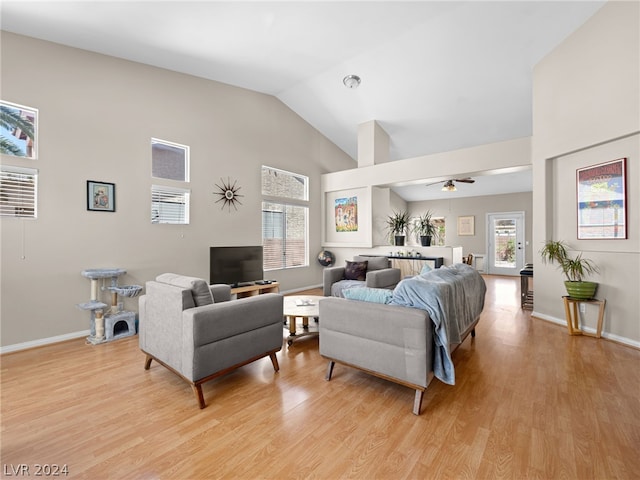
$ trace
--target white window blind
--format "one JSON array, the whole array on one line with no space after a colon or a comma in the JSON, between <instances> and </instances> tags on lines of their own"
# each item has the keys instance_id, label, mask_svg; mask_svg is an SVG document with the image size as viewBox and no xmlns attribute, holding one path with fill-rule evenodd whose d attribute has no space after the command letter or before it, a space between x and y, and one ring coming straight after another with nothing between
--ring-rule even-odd
<instances>
[{"instance_id":1,"label":"white window blind","mask_svg":"<svg viewBox=\"0 0 640 480\"><path fill-rule=\"evenodd\" d=\"M308 265L308 177L301 175L270 167L262 166L262 192L263 196L262 209L263 268L265 270L293 268Z\"/></svg>"},{"instance_id":2,"label":"white window blind","mask_svg":"<svg viewBox=\"0 0 640 480\"><path fill-rule=\"evenodd\" d=\"M262 214L263 218L263 269L266 270L290 268L308 265L307 244L307 207L274 203L270 202L263 202Z\"/></svg>"},{"instance_id":3,"label":"white window blind","mask_svg":"<svg viewBox=\"0 0 640 480\"><path fill-rule=\"evenodd\" d=\"M151 223L158 224L189 224L189 205L190 191L186 189L175 188L163 186L152 185L151 192Z\"/></svg>"},{"instance_id":4,"label":"white window blind","mask_svg":"<svg viewBox=\"0 0 640 480\"><path fill-rule=\"evenodd\" d=\"M33 218L37 218L37 177L38 171L35 169L7 166L4 165L0 167L0 216L14 217Z\"/></svg>"}]
</instances>

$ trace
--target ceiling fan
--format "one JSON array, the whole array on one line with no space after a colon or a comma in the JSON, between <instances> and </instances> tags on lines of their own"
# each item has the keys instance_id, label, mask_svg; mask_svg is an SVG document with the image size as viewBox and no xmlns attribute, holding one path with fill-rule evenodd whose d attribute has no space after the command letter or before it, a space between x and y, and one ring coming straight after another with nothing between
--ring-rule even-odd
<instances>
[{"instance_id":1,"label":"ceiling fan","mask_svg":"<svg viewBox=\"0 0 640 480\"><path fill-rule=\"evenodd\" d=\"M444 191L456 191L457 189L454 182L467 183L471 184L475 182L475 180L469 177L457 179L450 179L445 181L441 181L432 183L426 185L427 187L433 185L438 184L444 182L442 189Z\"/></svg>"}]
</instances>

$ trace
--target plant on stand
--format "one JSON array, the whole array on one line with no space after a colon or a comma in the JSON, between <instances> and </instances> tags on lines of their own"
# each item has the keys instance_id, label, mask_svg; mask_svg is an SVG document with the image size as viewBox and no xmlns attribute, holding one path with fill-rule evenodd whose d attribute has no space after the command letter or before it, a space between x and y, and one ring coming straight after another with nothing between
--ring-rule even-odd
<instances>
[{"instance_id":1,"label":"plant on stand","mask_svg":"<svg viewBox=\"0 0 640 480\"><path fill-rule=\"evenodd\" d=\"M389 230L390 236L394 236L395 243L393 243L397 246L403 246L408 225L409 225L409 215L407 211L396 212L394 210L393 214L388 216L386 220L387 229Z\"/></svg>"},{"instance_id":2,"label":"plant on stand","mask_svg":"<svg viewBox=\"0 0 640 480\"><path fill-rule=\"evenodd\" d=\"M582 300L588 300L594 298L598 283L584 280L584 278L591 274L598 273L598 267L590 260L582 257L582 253L579 253L575 258L571 258L568 253L569 246L565 242L549 240L540 251L543 263L557 264L558 268L562 270L566 278L565 285L569 297Z\"/></svg>"},{"instance_id":3,"label":"plant on stand","mask_svg":"<svg viewBox=\"0 0 640 480\"><path fill-rule=\"evenodd\" d=\"M432 221L432 212L428 210L427 212L418 217L415 221L412 228L414 233L419 236L420 244L423 246L430 246L432 239L437 236L437 230L435 225Z\"/></svg>"}]
</instances>

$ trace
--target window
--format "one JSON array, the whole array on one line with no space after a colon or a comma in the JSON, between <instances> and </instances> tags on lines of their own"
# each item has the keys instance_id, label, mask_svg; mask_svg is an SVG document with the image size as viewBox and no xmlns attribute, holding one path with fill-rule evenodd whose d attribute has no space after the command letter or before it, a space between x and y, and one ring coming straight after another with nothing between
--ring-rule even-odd
<instances>
[{"instance_id":1,"label":"window","mask_svg":"<svg viewBox=\"0 0 640 480\"><path fill-rule=\"evenodd\" d=\"M151 140L152 160L152 177L181 182L189 182L190 170L189 147L187 146L154 138ZM189 224L189 209L190 189L180 188L156 185L151 186L151 224Z\"/></svg>"},{"instance_id":2,"label":"window","mask_svg":"<svg viewBox=\"0 0 640 480\"><path fill-rule=\"evenodd\" d=\"M308 177L277 169L263 166L262 171L262 193L263 197L262 210L263 265L264 270L281 269L308 266Z\"/></svg>"},{"instance_id":3,"label":"window","mask_svg":"<svg viewBox=\"0 0 640 480\"><path fill-rule=\"evenodd\" d=\"M187 182L189 181L189 147L187 146L152 138L151 142L152 152L152 177Z\"/></svg>"},{"instance_id":4,"label":"window","mask_svg":"<svg viewBox=\"0 0 640 480\"><path fill-rule=\"evenodd\" d=\"M0 168L0 216L15 217L37 218L37 170L3 165Z\"/></svg>"},{"instance_id":5,"label":"window","mask_svg":"<svg viewBox=\"0 0 640 480\"><path fill-rule=\"evenodd\" d=\"M189 224L189 202L190 190L163 186L152 185L151 190L151 223L156 224Z\"/></svg>"},{"instance_id":6,"label":"window","mask_svg":"<svg viewBox=\"0 0 640 480\"><path fill-rule=\"evenodd\" d=\"M432 241L432 245L439 246L445 246L445 240L446 234L445 217L433 217L432 221L436 229L436 238Z\"/></svg>"},{"instance_id":7,"label":"window","mask_svg":"<svg viewBox=\"0 0 640 480\"><path fill-rule=\"evenodd\" d=\"M263 196L279 197L284 199L308 201L308 177L269 167L262 166L262 192Z\"/></svg>"},{"instance_id":8,"label":"window","mask_svg":"<svg viewBox=\"0 0 640 480\"><path fill-rule=\"evenodd\" d=\"M19 105L4 101L0 101L0 153L4 154L33 159L37 158L37 124L38 110L34 108Z\"/></svg>"}]
</instances>

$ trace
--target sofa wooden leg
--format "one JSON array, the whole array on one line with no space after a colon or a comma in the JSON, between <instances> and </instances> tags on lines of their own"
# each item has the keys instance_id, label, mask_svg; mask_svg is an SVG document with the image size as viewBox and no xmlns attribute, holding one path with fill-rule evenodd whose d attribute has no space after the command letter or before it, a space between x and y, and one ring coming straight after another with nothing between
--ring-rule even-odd
<instances>
[{"instance_id":1,"label":"sofa wooden leg","mask_svg":"<svg viewBox=\"0 0 640 480\"><path fill-rule=\"evenodd\" d=\"M153 359L150 355L146 355L145 363L144 368L145 370L149 370L151 365L152 359Z\"/></svg>"},{"instance_id":2,"label":"sofa wooden leg","mask_svg":"<svg viewBox=\"0 0 640 480\"><path fill-rule=\"evenodd\" d=\"M416 415L420 415L421 406L424 392L423 390L416 389L414 401L413 414Z\"/></svg>"},{"instance_id":3,"label":"sofa wooden leg","mask_svg":"<svg viewBox=\"0 0 640 480\"><path fill-rule=\"evenodd\" d=\"M474 338L475 338L476 334L475 328L473 329L472 329L471 333L471 337Z\"/></svg>"},{"instance_id":4,"label":"sofa wooden leg","mask_svg":"<svg viewBox=\"0 0 640 480\"><path fill-rule=\"evenodd\" d=\"M202 409L206 407L206 403L205 403L201 384L192 384L192 388L193 390L199 405L199 408Z\"/></svg>"},{"instance_id":5,"label":"sofa wooden leg","mask_svg":"<svg viewBox=\"0 0 640 480\"><path fill-rule=\"evenodd\" d=\"M275 372L278 372L279 370L279 366L276 354L271 352L269 356L270 358Z\"/></svg>"},{"instance_id":6,"label":"sofa wooden leg","mask_svg":"<svg viewBox=\"0 0 640 480\"><path fill-rule=\"evenodd\" d=\"M329 361L328 365L325 379L328 381L331 380L333 369L335 365L335 362L333 361Z\"/></svg>"}]
</instances>

